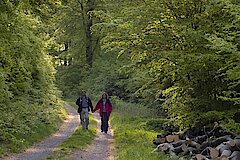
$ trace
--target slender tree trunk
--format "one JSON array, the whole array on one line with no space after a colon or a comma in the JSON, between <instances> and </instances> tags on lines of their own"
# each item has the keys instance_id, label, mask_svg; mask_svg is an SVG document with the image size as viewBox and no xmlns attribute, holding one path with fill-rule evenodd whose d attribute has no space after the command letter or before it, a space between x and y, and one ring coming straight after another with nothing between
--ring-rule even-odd
<instances>
[{"instance_id":1,"label":"slender tree trunk","mask_svg":"<svg viewBox=\"0 0 240 160\"><path fill-rule=\"evenodd\" d=\"M78 0L78 2L80 5L82 12L81 11L82 19L82 23L84 30L86 38L86 64L92 67L93 59L93 51L94 53L93 46L93 38L91 30L92 24L92 18L91 13L94 9L94 0L87 0L86 2L86 6L85 6L83 1L82 0Z\"/></svg>"},{"instance_id":2,"label":"slender tree trunk","mask_svg":"<svg viewBox=\"0 0 240 160\"><path fill-rule=\"evenodd\" d=\"M93 39L91 31L92 23L91 11L93 11L94 7L94 0L88 0L87 3L87 8L86 13L87 17L86 22L87 20L86 27L86 33L85 31L86 35L86 63L91 67L92 67L93 59Z\"/></svg>"}]
</instances>

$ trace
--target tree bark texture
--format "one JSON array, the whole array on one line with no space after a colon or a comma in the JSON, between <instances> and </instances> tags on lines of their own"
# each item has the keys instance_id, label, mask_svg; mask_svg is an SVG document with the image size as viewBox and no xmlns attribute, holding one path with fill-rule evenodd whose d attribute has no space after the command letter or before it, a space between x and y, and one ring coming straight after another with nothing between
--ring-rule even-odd
<instances>
[{"instance_id":1,"label":"tree bark texture","mask_svg":"<svg viewBox=\"0 0 240 160\"><path fill-rule=\"evenodd\" d=\"M166 131L166 133L157 135L157 139L152 142L159 147L153 151L162 151L166 153L183 156L186 155L190 155L193 159L202 160L212 159L213 160L240 160L240 138L234 134L226 131L222 127L218 127L213 129L208 132L203 132L206 135L202 135L202 132L198 132L199 131L193 132L185 132L184 135L171 134L171 132Z\"/></svg>"},{"instance_id":2,"label":"tree bark texture","mask_svg":"<svg viewBox=\"0 0 240 160\"><path fill-rule=\"evenodd\" d=\"M87 15L86 32L86 63L91 67L92 67L93 59L93 39L91 30L92 24L91 10L92 12L94 9L94 0L88 0L87 3L86 15Z\"/></svg>"},{"instance_id":3,"label":"tree bark texture","mask_svg":"<svg viewBox=\"0 0 240 160\"><path fill-rule=\"evenodd\" d=\"M82 24L84 29L86 41L85 47L86 49L86 64L91 67L92 67L93 59L93 38L92 34L91 29L93 23L92 22L92 18L91 13L94 9L94 0L88 0L86 1L86 5L84 5L83 1L79 0L78 1L79 5L80 4L82 20Z\"/></svg>"}]
</instances>

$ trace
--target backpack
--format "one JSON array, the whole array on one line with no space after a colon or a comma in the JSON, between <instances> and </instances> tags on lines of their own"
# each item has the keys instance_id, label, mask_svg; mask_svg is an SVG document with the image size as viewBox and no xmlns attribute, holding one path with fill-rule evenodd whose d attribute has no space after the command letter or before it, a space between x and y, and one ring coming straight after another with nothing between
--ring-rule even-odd
<instances>
[{"instance_id":1,"label":"backpack","mask_svg":"<svg viewBox=\"0 0 240 160\"><path fill-rule=\"evenodd\" d=\"M82 97L81 96L77 99L76 104L77 106L78 104L78 113L81 113L82 109L82 104L81 106L82 101ZM86 97L87 103L89 103L89 101L88 97ZM90 108L88 107L89 112L90 110Z\"/></svg>"}]
</instances>

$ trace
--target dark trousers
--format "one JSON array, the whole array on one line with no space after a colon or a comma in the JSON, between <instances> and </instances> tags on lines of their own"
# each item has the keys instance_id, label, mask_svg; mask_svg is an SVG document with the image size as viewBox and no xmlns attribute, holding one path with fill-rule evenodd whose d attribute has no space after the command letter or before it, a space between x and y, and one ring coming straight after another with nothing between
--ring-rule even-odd
<instances>
[{"instance_id":1,"label":"dark trousers","mask_svg":"<svg viewBox=\"0 0 240 160\"><path fill-rule=\"evenodd\" d=\"M108 117L106 112L104 112L102 113L101 122L101 131L107 133L108 129L108 125L109 115Z\"/></svg>"}]
</instances>

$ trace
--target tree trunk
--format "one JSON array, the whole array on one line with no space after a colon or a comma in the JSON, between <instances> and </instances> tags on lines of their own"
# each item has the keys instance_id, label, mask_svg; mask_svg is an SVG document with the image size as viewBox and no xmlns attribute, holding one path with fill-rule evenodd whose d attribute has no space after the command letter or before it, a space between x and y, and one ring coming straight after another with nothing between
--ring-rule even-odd
<instances>
[{"instance_id":1,"label":"tree trunk","mask_svg":"<svg viewBox=\"0 0 240 160\"><path fill-rule=\"evenodd\" d=\"M86 64L92 67L93 59L93 38L91 30L92 24L91 10L92 12L94 9L94 0L87 0L86 5L87 6L85 6L83 1L79 0L78 1L79 5L80 4L82 20L82 24L84 29L86 40Z\"/></svg>"},{"instance_id":2,"label":"tree trunk","mask_svg":"<svg viewBox=\"0 0 240 160\"><path fill-rule=\"evenodd\" d=\"M174 140L174 139L173 135L170 135L166 136L166 141L169 142L173 142Z\"/></svg>"},{"instance_id":3,"label":"tree trunk","mask_svg":"<svg viewBox=\"0 0 240 160\"><path fill-rule=\"evenodd\" d=\"M231 160L239 160L240 158L240 151L234 151L230 157Z\"/></svg>"},{"instance_id":4,"label":"tree trunk","mask_svg":"<svg viewBox=\"0 0 240 160\"><path fill-rule=\"evenodd\" d=\"M233 139L235 140L231 141L233 143L229 144L233 147L236 147L239 151L240 149L240 139Z\"/></svg>"},{"instance_id":5,"label":"tree trunk","mask_svg":"<svg viewBox=\"0 0 240 160\"><path fill-rule=\"evenodd\" d=\"M208 158L203 155L199 154L197 156L196 154L196 159L199 160L210 160Z\"/></svg>"},{"instance_id":6,"label":"tree trunk","mask_svg":"<svg viewBox=\"0 0 240 160\"><path fill-rule=\"evenodd\" d=\"M87 8L86 13L87 17L86 21L87 19L86 28L86 63L91 67L92 67L93 59L93 39L91 30L92 24L92 20L91 13L89 12L93 11L94 7L94 0L88 0L87 3Z\"/></svg>"},{"instance_id":7,"label":"tree trunk","mask_svg":"<svg viewBox=\"0 0 240 160\"><path fill-rule=\"evenodd\" d=\"M219 153L219 151L215 148L210 148L210 157L213 159L218 157Z\"/></svg>"},{"instance_id":8,"label":"tree trunk","mask_svg":"<svg viewBox=\"0 0 240 160\"><path fill-rule=\"evenodd\" d=\"M223 143L219 145L215 148L220 152L218 153L222 154L224 150L230 150L231 146L227 144L223 144Z\"/></svg>"},{"instance_id":9,"label":"tree trunk","mask_svg":"<svg viewBox=\"0 0 240 160\"><path fill-rule=\"evenodd\" d=\"M174 142L172 143L173 147L177 147L182 145L182 144L186 142L186 140L181 140L177 142Z\"/></svg>"},{"instance_id":10,"label":"tree trunk","mask_svg":"<svg viewBox=\"0 0 240 160\"><path fill-rule=\"evenodd\" d=\"M224 150L221 155L220 158L221 160L224 159L230 159L228 157L230 156L232 152L230 151L232 150Z\"/></svg>"},{"instance_id":11,"label":"tree trunk","mask_svg":"<svg viewBox=\"0 0 240 160\"><path fill-rule=\"evenodd\" d=\"M190 141L192 142L188 145L191 147L193 147L199 149L201 148L201 145L198 143L194 141Z\"/></svg>"}]
</instances>

